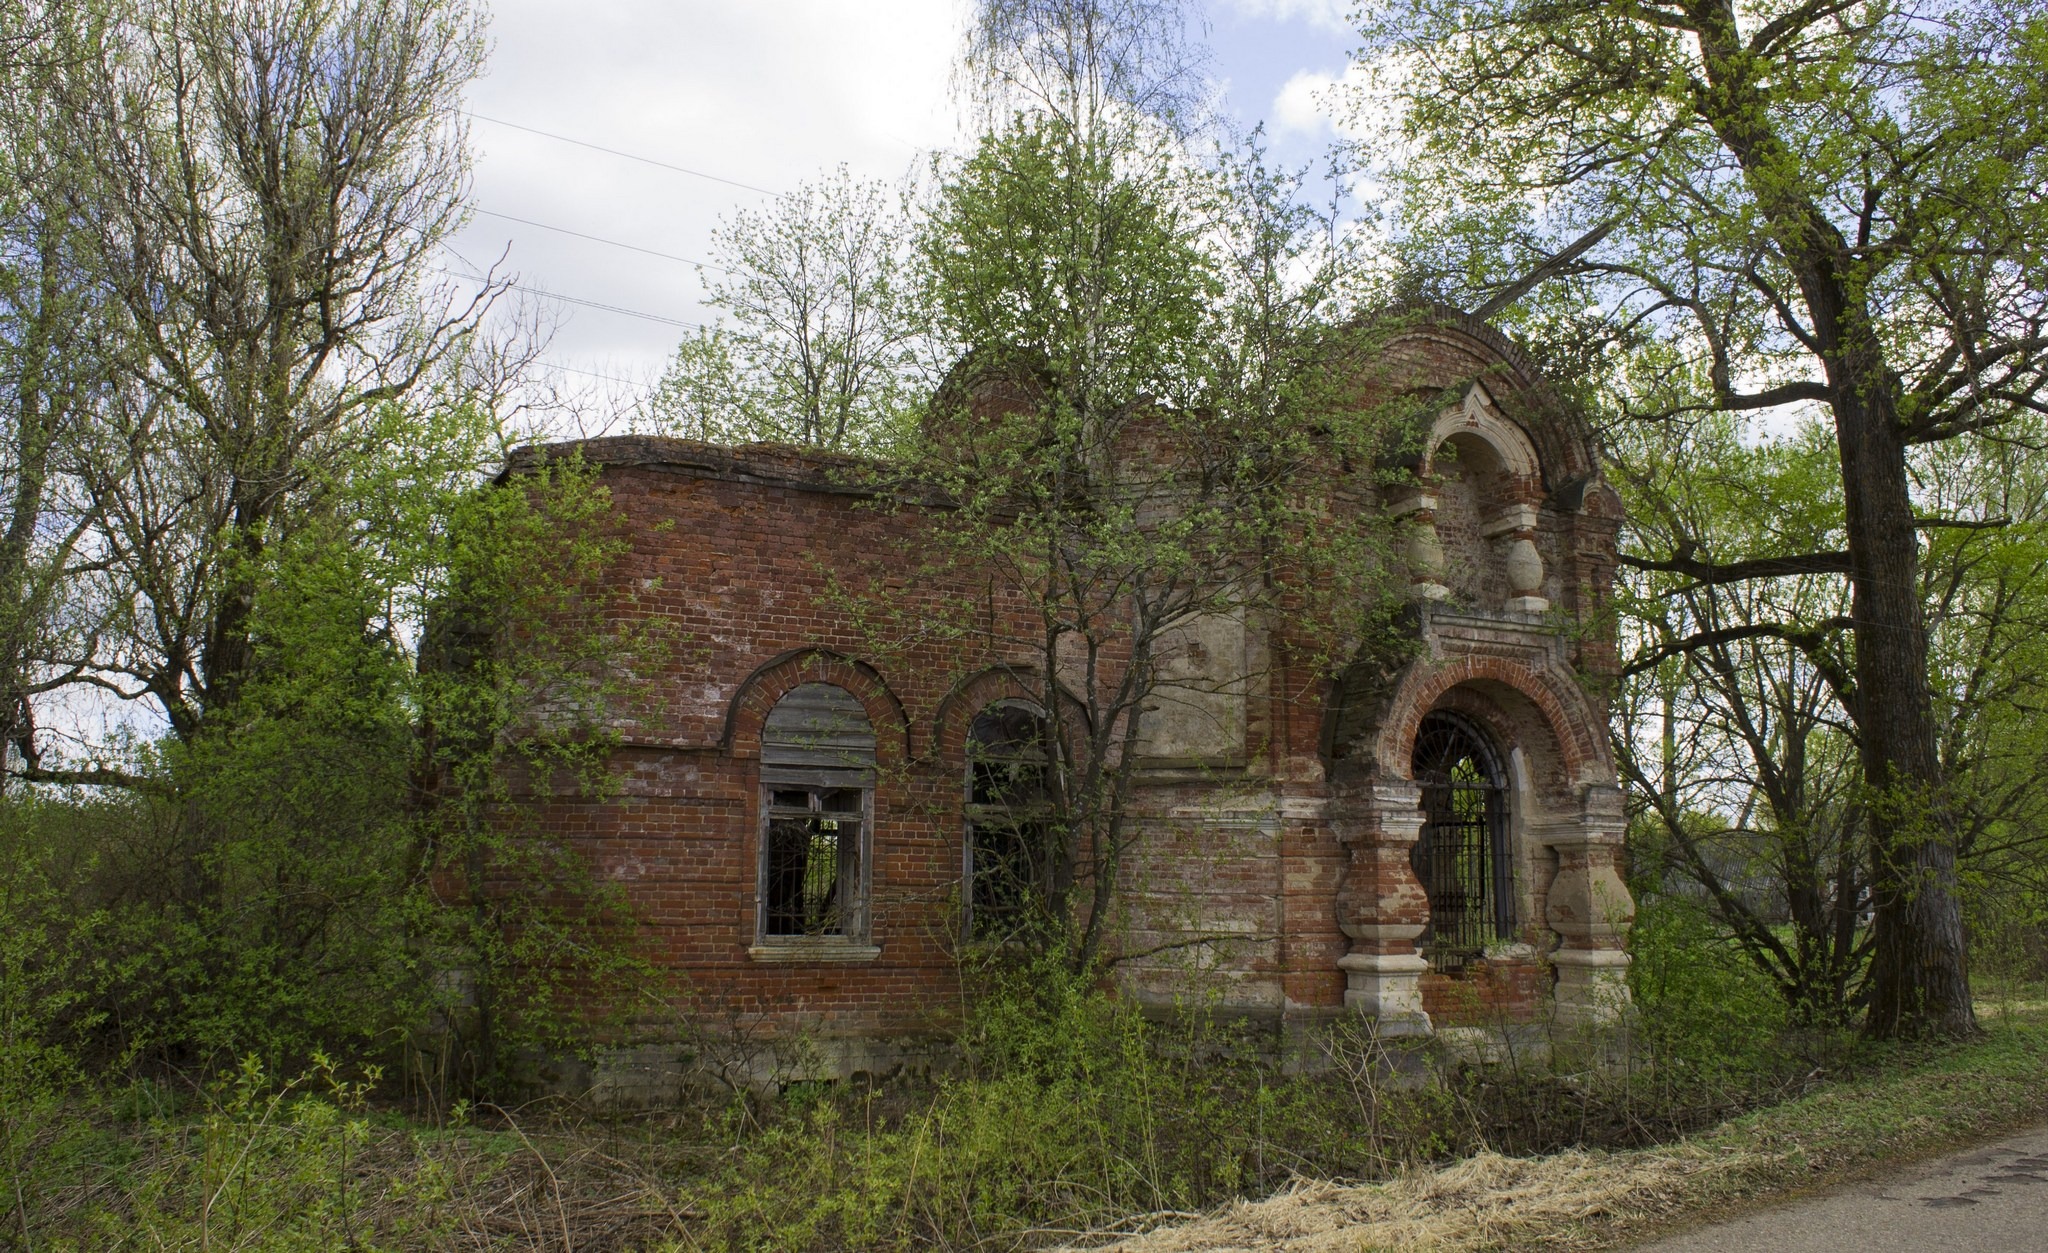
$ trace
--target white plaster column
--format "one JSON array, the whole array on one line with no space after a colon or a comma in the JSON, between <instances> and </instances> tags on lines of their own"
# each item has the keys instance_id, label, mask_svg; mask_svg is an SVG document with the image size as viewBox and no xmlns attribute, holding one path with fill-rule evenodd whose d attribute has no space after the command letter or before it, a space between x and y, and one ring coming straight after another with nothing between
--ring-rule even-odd
<instances>
[{"instance_id":1,"label":"white plaster column","mask_svg":"<svg viewBox=\"0 0 2048 1253\"><path fill-rule=\"evenodd\" d=\"M1374 1018L1381 1036L1430 1034L1432 1027L1421 1001L1420 978L1429 965L1415 950L1415 942L1428 924L1428 900L1409 859L1423 822L1420 788L1410 781L1373 782L1363 793L1338 802L1348 811L1336 825L1338 837L1351 854L1337 900L1340 927L1351 941L1350 951L1337 962L1347 975L1346 1006Z\"/></svg>"},{"instance_id":2,"label":"white plaster column","mask_svg":"<svg viewBox=\"0 0 2048 1253\"><path fill-rule=\"evenodd\" d=\"M1563 940L1552 958L1557 970L1556 1009L1561 1023L1599 1025L1618 1019L1631 1004L1626 975L1630 959L1623 946L1636 908L1615 867L1625 825L1621 791L1612 785L1590 785L1583 792L1579 821L1571 828L1549 836L1546 841L1559 855L1559 869L1547 893L1546 922Z\"/></svg>"},{"instance_id":3,"label":"white plaster column","mask_svg":"<svg viewBox=\"0 0 2048 1253\"><path fill-rule=\"evenodd\" d=\"M1481 535L1495 542L1501 553L1510 591L1504 607L1509 611L1538 614L1548 611L1549 603L1542 593L1546 567L1535 542L1538 511L1533 505L1515 504L1502 509L1482 526Z\"/></svg>"}]
</instances>

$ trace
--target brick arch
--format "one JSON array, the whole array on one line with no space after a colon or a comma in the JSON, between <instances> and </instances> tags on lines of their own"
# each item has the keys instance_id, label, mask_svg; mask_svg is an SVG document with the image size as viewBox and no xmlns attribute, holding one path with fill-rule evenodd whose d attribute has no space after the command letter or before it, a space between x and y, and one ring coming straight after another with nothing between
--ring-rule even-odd
<instances>
[{"instance_id":1,"label":"brick arch","mask_svg":"<svg viewBox=\"0 0 2048 1253\"><path fill-rule=\"evenodd\" d=\"M1500 471L1517 493L1540 499L1543 476L1542 459L1525 430L1501 413L1482 383L1473 382L1460 400L1438 411L1422 449L1422 475L1435 474L1437 456L1445 443L1461 437L1477 440L1490 450L1500 464Z\"/></svg>"},{"instance_id":2,"label":"brick arch","mask_svg":"<svg viewBox=\"0 0 2048 1253\"><path fill-rule=\"evenodd\" d=\"M1036 686L1042 672L1029 665L996 665L970 675L957 682L940 703L925 750L926 759L957 759L964 753L967 732L974 716L994 701L1016 699L1039 705L1042 693ZM1067 729L1087 726L1086 705L1063 684L1055 684Z\"/></svg>"},{"instance_id":3,"label":"brick arch","mask_svg":"<svg viewBox=\"0 0 2048 1253\"><path fill-rule=\"evenodd\" d=\"M1520 746L1527 748L1515 722L1513 709L1505 707L1503 701L1477 684L1466 683L1454 686L1437 697L1423 713L1423 719L1430 714L1446 712L1460 715L1480 728L1497 750ZM1546 747L1542 750L1545 757L1554 756L1557 751ZM1508 754L1503 752L1503 765Z\"/></svg>"},{"instance_id":4,"label":"brick arch","mask_svg":"<svg viewBox=\"0 0 2048 1253\"><path fill-rule=\"evenodd\" d=\"M759 757L761 729L770 711L791 690L804 683L819 682L835 685L852 694L863 706L876 733L878 764L900 766L911 759L910 723L902 704L872 666L825 647L810 647L785 652L760 665L739 686L728 708L720 745L735 758L750 759Z\"/></svg>"},{"instance_id":5,"label":"brick arch","mask_svg":"<svg viewBox=\"0 0 2048 1253\"><path fill-rule=\"evenodd\" d=\"M1508 658L1479 656L1459 658L1434 666L1418 665L1402 678L1389 705L1390 715L1382 723L1375 752L1381 770L1396 778L1409 779L1412 769L1408 749L1413 743L1422 719L1454 690L1466 684L1490 682L1509 688L1537 709L1553 741L1567 782L1612 778L1613 770L1607 747L1605 725L1576 686L1548 672Z\"/></svg>"}]
</instances>

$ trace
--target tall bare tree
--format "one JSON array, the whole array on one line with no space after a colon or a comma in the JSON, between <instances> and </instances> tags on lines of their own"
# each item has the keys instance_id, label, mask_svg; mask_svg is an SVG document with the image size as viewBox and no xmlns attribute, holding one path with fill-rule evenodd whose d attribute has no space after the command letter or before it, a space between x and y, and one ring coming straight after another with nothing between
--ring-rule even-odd
<instances>
[{"instance_id":1,"label":"tall bare tree","mask_svg":"<svg viewBox=\"0 0 2048 1253\"><path fill-rule=\"evenodd\" d=\"M381 437L377 411L417 390L460 351L500 284L460 293L436 280L435 250L462 219L469 171L460 95L483 61L482 14L466 0L142 0L114 11L93 59L62 77L63 140L84 164L69 211L88 236L91 277L123 317L126 375L86 481L100 522L96 541L123 609L105 647L86 664L83 676L159 706L178 735L194 735L210 710L230 700L252 661L253 568L260 555L316 510L337 469Z\"/></svg>"},{"instance_id":2,"label":"tall bare tree","mask_svg":"<svg viewBox=\"0 0 2048 1253\"><path fill-rule=\"evenodd\" d=\"M82 678L80 659L93 653L99 619L88 587L97 551L91 540L97 519L75 473L105 404L110 364L107 303L90 278L71 201L83 172L62 139L64 116L54 88L64 74L91 55L97 22L86 6L71 4L8 5L0 19L7 34L0 36L0 410L6 425L0 444L0 744L27 763L37 754L34 702Z\"/></svg>"},{"instance_id":3,"label":"tall bare tree","mask_svg":"<svg viewBox=\"0 0 2048 1253\"><path fill-rule=\"evenodd\" d=\"M1845 710L1853 685L1848 647L1849 587L1838 573L1712 583L1669 572L1630 570L1622 577L1619 600L1628 650L1618 694L1617 765L1631 786L1633 850L1645 888L1698 899L1803 1022L1841 1023L1850 1015L1868 969L1868 859L1857 798L1856 733ZM1623 428L1609 449L1631 513L1624 546L1634 554L1668 552L1686 537L1712 533L1725 544L1766 538L1820 549L1840 544L1840 508L1831 433L1814 423L1780 439L1761 440L1741 422L1725 416L1682 432Z\"/></svg>"}]
</instances>

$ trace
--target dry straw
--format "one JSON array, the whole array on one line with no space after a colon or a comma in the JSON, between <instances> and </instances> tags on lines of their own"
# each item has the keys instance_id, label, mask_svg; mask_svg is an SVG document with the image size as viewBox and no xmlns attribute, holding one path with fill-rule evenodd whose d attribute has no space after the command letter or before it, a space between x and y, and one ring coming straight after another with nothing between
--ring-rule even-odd
<instances>
[{"instance_id":1,"label":"dry straw","mask_svg":"<svg viewBox=\"0 0 2048 1253\"><path fill-rule=\"evenodd\" d=\"M1774 1164L1776 1156L1748 1150L1680 1146L1615 1154L1575 1151L1538 1158L1513 1158L1487 1152L1443 1167L1416 1170L1382 1183L1352 1185L1307 1181L1264 1201L1235 1203L1195 1222L1127 1237L1107 1247L1122 1253L1270 1253L1374 1253L1412 1250L1453 1251L1540 1247L1563 1249L1596 1247L1603 1242L1594 1230L1614 1222L1651 1217Z\"/></svg>"}]
</instances>

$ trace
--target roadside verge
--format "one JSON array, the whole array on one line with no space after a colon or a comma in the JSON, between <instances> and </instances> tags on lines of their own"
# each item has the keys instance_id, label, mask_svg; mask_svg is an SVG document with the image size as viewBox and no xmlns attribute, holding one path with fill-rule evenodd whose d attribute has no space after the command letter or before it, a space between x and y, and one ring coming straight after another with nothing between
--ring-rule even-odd
<instances>
[{"instance_id":1,"label":"roadside verge","mask_svg":"<svg viewBox=\"0 0 2048 1253\"><path fill-rule=\"evenodd\" d=\"M1572 1151L1530 1159L1486 1153L1368 1185L1305 1181L1264 1201L1235 1203L1192 1222L1117 1239L1105 1246L1126 1253L1222 1253L1227 1250L1285 1250L1289 1253L1392 1253L1397 1250L1596 1249L1643 1239L1713 1212L1717 1216L1859 1177L2048 1118L2048 1015L2038 1010L1989 1018L1984 1038L1962 1045L1902 1046L1856 1075L1797 1099L1729 1121L1701 1135L1660 1147L1620 1152Z\"/></svg>"}]
</instances>

